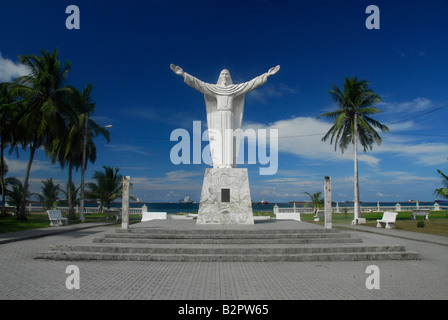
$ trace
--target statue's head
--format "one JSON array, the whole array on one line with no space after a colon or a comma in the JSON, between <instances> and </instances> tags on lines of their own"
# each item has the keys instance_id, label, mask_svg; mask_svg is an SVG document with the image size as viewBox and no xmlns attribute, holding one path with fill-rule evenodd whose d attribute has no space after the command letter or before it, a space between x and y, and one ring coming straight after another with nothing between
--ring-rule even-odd
<instances>
[{"instance_id":1,"label":"statue's head","mask_svg":"<svg viewBox=\"0 0 448 320\"><path fill-rule=\"evenodd\" d=\"M227 69L223 69L225 70L222 70L218 79L218 80L217 84L220 85L227 86L233 84L230 74L230 73Z\"/></svg>"}]
</instances>

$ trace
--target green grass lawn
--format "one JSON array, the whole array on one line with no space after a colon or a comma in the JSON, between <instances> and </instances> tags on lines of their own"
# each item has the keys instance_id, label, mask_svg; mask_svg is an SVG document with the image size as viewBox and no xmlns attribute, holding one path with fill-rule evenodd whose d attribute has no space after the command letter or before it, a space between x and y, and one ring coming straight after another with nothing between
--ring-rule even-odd
<instances>
[{"instance_id":1,"label":"green grass lawn","mask_svg":"<svg viewBox=\"0 0 448 320\"><path fill-rule=\"evenodd\" d=\"M17 220L15 216L0 217L0 233L12 232L17 231L34 229L39 228L45 228L50 227L50 224L48 216L46 213L34 213L27 215L27 220L23 221L21 220ZM87 222L96 222L107 221L111 222L114 220L106 220L104 214L98 213L93 214L85 214L84 216ZM140 221L142 215L134 214L130 214L130 224L135 223ZM77 220L72 221L68 221L68 225L81 223L77 214Z\"/></svg>"},{"instance_id":2,"label":"green grass lawn","mask_svg":"<svg viewBox=\"0 0 448 320\"><path fill-rule=\"evenodd\" d=\"M448 236L448 211L430 211L429 220L424 220L424 228L417 227L418 217L417 220L412 220L412 212L398 212L397 219L395 225L395 229L400 230L425 233L446 236ZM366 218L366 222L365 226L376 228L376 220L382 218L383 212L374 212L372 213L363 213L363 218ZM344 215L342 212L338 214L333 214L333 223L350 225L353 219L353 214ZM314 222L313 215L308 215L302 214L301 217L302 221L312 222L318 224L323 225L323 222Z\"/></svg>"}]
</instances>

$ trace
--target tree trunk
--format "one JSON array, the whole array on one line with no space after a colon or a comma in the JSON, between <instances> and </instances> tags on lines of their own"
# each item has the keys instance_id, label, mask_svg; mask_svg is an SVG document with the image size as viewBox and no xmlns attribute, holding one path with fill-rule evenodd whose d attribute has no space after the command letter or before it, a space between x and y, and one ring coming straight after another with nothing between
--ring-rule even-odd
<instances>
[{"instance_id":1,"label":"tree trunk","mask_svg":"<svg viewBox=\"0 0 448 320\"><path fill-rule=\"evenodd\" d=\"M20 208L17 219L20 220L27 220L26 213L26 201L28 190L29 184L28 186L30 172L35 153L37 143L35 138L32 144L30 144L30 155L27 166L26 171L25 179L24 181L22 199L21 198Z\"/></svg>"},{"instance_id":2,"label":"tree trunk","mask_svg":"<svg viewBox=\"0 0 448 320\"><path fill-rule=\"evenodd\" d=\"M354 145L354 220L355 224L358 224L358 218L362 218L362 214L360 209L359 190L358 164L358 138L357 133L358 135L357 124L357 119L355 115L354 128L354 137L353 141Z\"/></svg>"},{"instance_id":3,"label":"tree trunk","mask_svg":"<svg viewBox=\"0 0 448 320\"><path fill-rule=\"evenodd\" d=\"M85 180L86 160L87 162L86 155L87 134L88 122L88 113L86 113L85 117L84 129L83 146L82 161L81 176L81 180L80 201L80 218L81 222L85 222L84 211L84 194Z\"/></svg>"},{"instance_id":4,"label":"tree trunk","mask_svg":"<svg viewBox=\"0 0 448 320\"><path fill-rule=\"evenodd\" d=\"M2 201L1 215L6 215L6 194L4 176L4 135L2 132L1 137L1 146L0 172L0 176L1 182L0 180L1 185Z\"/></svg>"},{"instance_id":5,"label":"tree trunk","mask_svg":"<svg viewBox=\"0 0 448 320\"><path fill-rule=\"evenodd\" d=\"M69 167L69 173L67 191L67 196L68 200L69 212L68 219L71 220L76 220L76 217L73 204L72 193L72 174L73 166L70 160Z\"/></svg>"}]
</instances>

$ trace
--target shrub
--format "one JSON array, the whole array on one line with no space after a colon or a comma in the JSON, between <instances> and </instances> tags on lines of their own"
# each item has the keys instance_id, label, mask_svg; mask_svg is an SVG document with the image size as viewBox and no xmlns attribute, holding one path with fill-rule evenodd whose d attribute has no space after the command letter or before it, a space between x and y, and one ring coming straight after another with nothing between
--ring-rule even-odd
<instances>
[{"instance_id":1,"label":"shrub","mask_svg":"<svg viewBox=\"0 0 448 320\"><path fill-rule=\"evenodd\" d=\"M417 228L424 228L425 224L424 219L424 217L418 217Z\"/></svg>"}]
</instances>

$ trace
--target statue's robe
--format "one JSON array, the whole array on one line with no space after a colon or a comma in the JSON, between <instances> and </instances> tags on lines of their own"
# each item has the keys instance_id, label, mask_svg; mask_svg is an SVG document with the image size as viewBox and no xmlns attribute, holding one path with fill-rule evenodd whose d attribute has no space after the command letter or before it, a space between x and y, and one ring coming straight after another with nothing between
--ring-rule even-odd
<instances>
[{"instance_id":1,"label":"statue's robe","mask_svg":"<svg viewBox=\"0 0 448 320\"><path fill-rule=\"evenodd\" d=\"M250 81L240 84L231 84L226 86L218 84L212 84L206 83L184 72L184 80L186 84L204 94L206 106L208 130L209 131L210 149L214 168L230 167L235 168L237 163L244 107L245 94L259 87L267 82L268 75L264 74Z\"/></svg>"}]
</instances>

